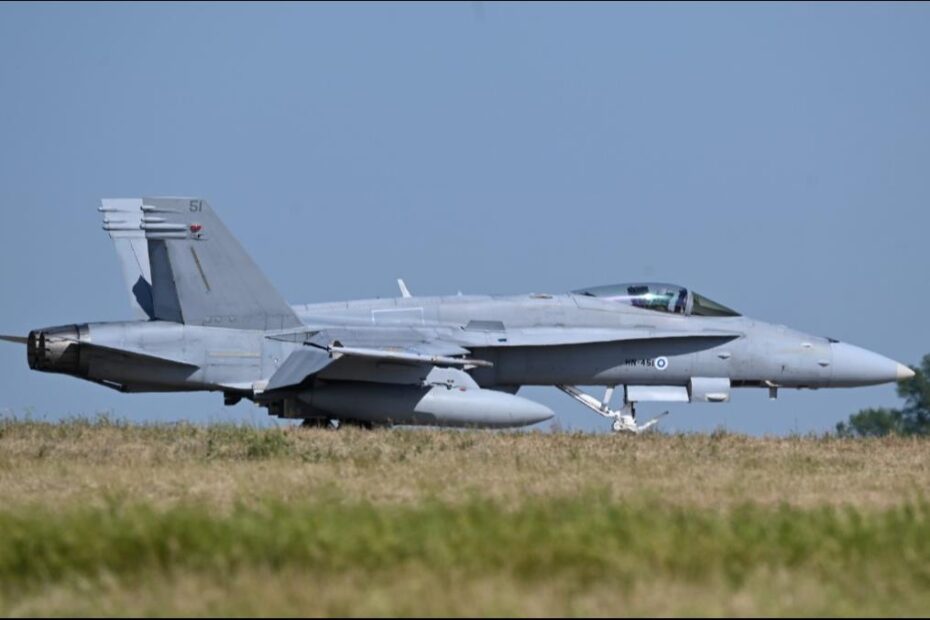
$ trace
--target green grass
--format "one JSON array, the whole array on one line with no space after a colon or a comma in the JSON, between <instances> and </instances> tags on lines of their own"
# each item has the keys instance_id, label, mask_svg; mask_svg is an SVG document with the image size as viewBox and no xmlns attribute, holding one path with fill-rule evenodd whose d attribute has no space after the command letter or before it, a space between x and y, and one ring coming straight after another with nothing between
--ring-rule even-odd
<instances>
[{"instance_id":1,"label":"green grass","mask_svg":"<svg viewBox=\"0 0 930 620\"><path fill-rule=\"evenodd\" d=\"M40 592L44 584L94 582L116 574L126 585L174 573L223 576L252 570L267 574L344 575L360 582L389 581L394 574L427 575L446 584L493 576L519 590L554 581L575 592L606 580L617 588L614 605L630 594L636 584L653 582L709 588L725 596L753 584L760 575L797 574L838 596L823 611L857 611L857 607L879 613L926 613L930 598L930 506L924 503L875 512L830 508L813 509L744 507L723 511L618 503L593 492L574 499L529 502L514 511L481 499L452 506L432 502L390 507L332 501L315 505L270 503L216 515L202 506L186 505L159 511L143 504L115 504L108 508L76 509L62 513L39 507L0 514L0 580L5 600L12 604L25 592ZM610 608L610 599L600 602L608 613L623 613L623 606ZM785 610L776 604L756 610L774 614ZM402 611L409 601L400 600L386 612ZM893 589L875 589L876 578ZM491 604L486 613L508 612ZM560 612L573 610L563 602Z\"/></svg>"},{"instance_id":2,"label":"green grass","mask_svg":"<svg viewBox=\"0 0 930 620\"><path fill-rule=\"evenodd\" d=\"M736 586L755 568L782 569L806 568L828 580L841 571L852 577L864 577L879 563L896 576L930 586L930 508L924 503L871 513L851 509L741 508L725 512L618 503L591 493L576 499L529 503L513 511L480 499L455 506L427 502L412 506L379 507L368 504L289 505L277 503L235 510L219 517L200 506L178 506L161 512L143 504L113 506L108 509L78 509L62 513L40 508L0 514L0 578L6 586L72 577L93 577L106 572L125 574L176 568L226 571L256 566L273 569L287 566L317 570L379 572L417 565L431 570L480 575L489 571L503 571L512 578L527 580L556 575L579 584L606 574L631 580L645 573L697 581L720 575Z\"/></svg>"},{"instance_id":3,"label":"green grass","mask_svg":"<svg viewBox=\"0 0 930 620\"><path fill-rule=\"evenodd\" d=\"M853 441L824 438L756 439L731 435L626 437L468 432L263 430L225 426L130 426L103 420L60 425L0 421L0 614L9 615L528 615L927 615L930 611L930 505L924 495L930 481L930 442L918 440Z\"/></svg>"}]
</instances>

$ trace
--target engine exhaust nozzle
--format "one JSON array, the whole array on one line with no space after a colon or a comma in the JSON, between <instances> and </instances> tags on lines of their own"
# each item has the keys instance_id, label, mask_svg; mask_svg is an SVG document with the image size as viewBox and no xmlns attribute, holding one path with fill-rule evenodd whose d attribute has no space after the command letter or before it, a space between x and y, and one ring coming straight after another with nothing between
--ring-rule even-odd
<instances>
[{"instance_id":1,"label":"engine exhaust nozzle","mask_svg":"<svg viewBox=\"0 0 930 620\"><path fill-rule=\"evenodd\" d=\"M30 368L37 371L70 374L80 374L82 369L81 349L80 342L86 338L87 331L86 326L74 325L63 326L34 330L29 333L27 340L27 360Z\"/></svg>"}]
</instances>

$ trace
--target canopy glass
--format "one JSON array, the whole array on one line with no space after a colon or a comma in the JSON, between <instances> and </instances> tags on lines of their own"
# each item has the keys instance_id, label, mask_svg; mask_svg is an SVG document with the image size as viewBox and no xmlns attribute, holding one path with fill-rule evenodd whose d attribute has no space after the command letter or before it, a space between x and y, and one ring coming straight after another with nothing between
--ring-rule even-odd
<instances>
[{"instance_id":1,"label":"canopy glass","mask_svg":"<svg viewBox=\"0 0 930 620\"><path fill-rule=\"evenodd\" d=\"M594 287L573 291L573 294L607 299L634 306L664 313L716 317L729 317L740 316L739 313L706 297L678 285L661 283L628 283Z\"/></svg>"}]
</instances>

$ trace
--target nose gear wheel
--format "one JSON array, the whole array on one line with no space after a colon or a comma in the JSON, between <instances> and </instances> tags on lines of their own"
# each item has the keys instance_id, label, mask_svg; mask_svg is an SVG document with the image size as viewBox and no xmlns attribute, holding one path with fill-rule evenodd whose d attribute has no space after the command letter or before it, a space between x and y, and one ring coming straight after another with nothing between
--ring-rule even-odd
<instances>
[{"instance_id":1,"label":"nose gear wheel","mask_svg":"<svg viewBox=\"0 0 930 620\"><path fill-rule=\"evenodd\" d=\"M608 407L616 386L611 386L606 388L604 399L600 401L574 386L566 385L557 385L556 387L599 415L612 420L612 431L620 433L626 433L639 434L656 425L661 417L668 415L667 411L640 425L636 423L635 403L625 402L621 409L614 410Z\"/></svg>"}]
</instances>

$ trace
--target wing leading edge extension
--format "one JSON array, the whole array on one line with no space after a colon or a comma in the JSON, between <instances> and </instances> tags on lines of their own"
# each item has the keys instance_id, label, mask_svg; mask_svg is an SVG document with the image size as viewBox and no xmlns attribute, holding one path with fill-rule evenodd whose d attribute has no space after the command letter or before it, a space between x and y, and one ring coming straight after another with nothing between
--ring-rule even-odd
<instances>
[{"instance_id":1,"label":"wing leading edge extension","mask_svg":"<svg viewBox=\"0 0 930 620\"><path fill-rule=\"evenodd\" d=\"M647 327L617 328L528 327L493 330L471 330L467 328L454 335L455 341L469 348L481 347L497 348L551 346L604 343L639 340L666 339L715 339L732 340L743 335L739 332L716 330L661 330Z\"/></svg>"}]
</instances>

